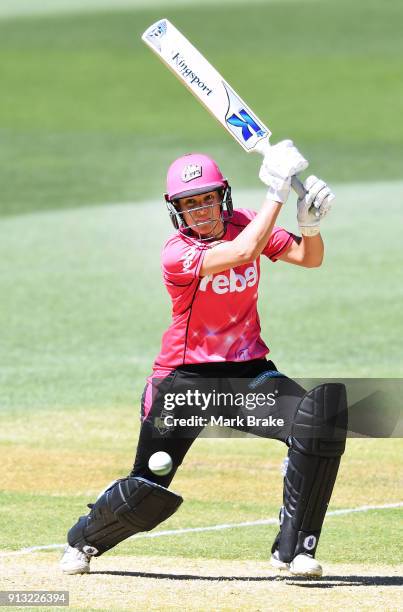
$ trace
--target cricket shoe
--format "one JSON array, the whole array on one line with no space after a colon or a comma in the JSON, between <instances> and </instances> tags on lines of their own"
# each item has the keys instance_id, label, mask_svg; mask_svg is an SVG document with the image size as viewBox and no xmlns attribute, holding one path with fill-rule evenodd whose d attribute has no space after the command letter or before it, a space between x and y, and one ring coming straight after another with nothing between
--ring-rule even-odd
<instances>
[{"instance_id":1,"label":"cricket shoe","mask_svg":"<svg viewBox=\"0 0 403 612\"><path fill-rule=\"evenodd\" d=\"M278 551L276 550L272 555L270 563L272 567L281 571L289 571L292 575L310 577L322 577L322 567L316 559L309 555L302 553L296 556L290 563L284 562L279 559Z\"/></svg>"},{"instance_id":2,"label":"cricket shoe","mask_svg":"<svg viewBox=\"0 0 403 612\"><path fill-rule=\"evenodd\" d=\"M67 545L60 561L60 566L64 574L82 574L90 572L90 561L92 556L98 552L95 548L88 546L85 547L85 553L71 546Z\"/></svg>"},{"instance_id":3,"label":"cricket shoe","mask_svg":"<svg viewBox=\"0 0 403 612\"><path fill-rule=\"evenodd\" d=\"M270 562L270 563L272 567L281 571L288 571L289 569L289 563L281 561L279 558L279 555L278 550L275 550L271 557Z\"/></svg>"},{"instance_id":4,"label":"cricket shoe","mask_svg":"<svg viewBox=\"0 0 403 612\"><path fill-rule=\"evenodd\" d=\"M318 561L309 554L301 553L294 558L289 565L289 569L290 573L297 576L316 577L322 577L322 567Z\"/></svg>"}]
</instances>

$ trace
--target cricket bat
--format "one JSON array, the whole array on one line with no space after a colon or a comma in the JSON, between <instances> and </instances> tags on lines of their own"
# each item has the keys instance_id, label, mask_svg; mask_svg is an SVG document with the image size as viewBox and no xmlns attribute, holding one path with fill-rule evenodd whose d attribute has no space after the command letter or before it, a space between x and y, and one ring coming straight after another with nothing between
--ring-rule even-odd
<instances>
[{"instance_id":1,"label":"cricket bat","mask_svg":"<svg viewBox=\"0 0 403 612\"><path fill-rule=\"evenodd\" d=\"M206 59L169 20L164 18L153 24L142 34L142 39L161 60L222 125L243 148L247 152L257 152L265 155L270 147L269 139L272 133L252 111L212 65ZM299 197L303 197L306 192L303 185L297 176L293 176L291 185Z\"/></svg>"}]
</instances>

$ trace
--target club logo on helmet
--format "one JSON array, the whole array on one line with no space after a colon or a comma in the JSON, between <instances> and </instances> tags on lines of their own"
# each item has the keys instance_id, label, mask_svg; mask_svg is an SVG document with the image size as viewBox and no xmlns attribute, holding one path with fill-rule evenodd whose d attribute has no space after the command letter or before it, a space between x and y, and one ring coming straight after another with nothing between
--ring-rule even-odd
<instances>
[{"instance_id":1,"label":"club logo on helmet","mask_svg":"<svg viewBox=\"0 0 403 612\"><path fill-rule=\"evenodd\" d=\"M194 179L198 178L202 176L202 169L201 165L195 164L187 164L183 169L181 175L181 180L186 183Z\"/></svg>"}]
</instances>

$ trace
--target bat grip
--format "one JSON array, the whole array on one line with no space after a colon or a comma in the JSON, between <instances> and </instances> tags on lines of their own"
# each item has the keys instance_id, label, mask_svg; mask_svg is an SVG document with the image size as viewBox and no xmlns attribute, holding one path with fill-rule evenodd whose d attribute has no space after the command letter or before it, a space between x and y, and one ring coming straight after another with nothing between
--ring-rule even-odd
<instances>
[{"instance_id":1,"label":"bat grip","mask_svg":"<svg viewBox=\"0 0 403 612\"><path fill-rule=\"evenodd\" d=\"M291 185L293 189L299 198L303 198L307 193L301 181L296 174L291 179ZM255 149L256 151L264 156L269 151L271 146L267 137L256 144Z\"/></svg>"},{"instance_id":2,"label":"bat grip","mask_svg":"<svg viewBox=\"0 0 403 612\"><path fill-rule=\"evenodd\" d=\"M303 198L306 194L307 193L301 181L298 177L297 175L293 175L291 179L291 186L298 196L298 198Z\"/></svg>"}]
</instances>

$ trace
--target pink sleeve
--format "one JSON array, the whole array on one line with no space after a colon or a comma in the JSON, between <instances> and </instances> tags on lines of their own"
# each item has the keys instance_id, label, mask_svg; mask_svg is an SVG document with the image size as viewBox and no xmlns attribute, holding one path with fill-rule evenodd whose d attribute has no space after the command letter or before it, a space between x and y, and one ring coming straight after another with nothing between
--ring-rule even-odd
<instances>
[{"instance_id":1,"label":"pink sleeve","mask_svg":"<svg viewBox=\"0 0 403 612\"><path fill-rule=\"evenodd\" d=\"M271 259L274 263L291 245L295 239L295 235L282 228L275 226L272 232L268 242L265 247L262 253L264 255Z\"/></svg>"},{"instance_id":2,"label":"pink sleeve","mask_svg":"<svg viewBox=\"0 0 403 612\"><path fill-rule=\"evenodd\" d=\"M237 223L241 224L245 226L249 224L257 214L257 212L253 210L249 209L242 208L238 208L234 210L233 216L233 220Z\"/></svg>"},{"instance_id":3,"label":"pink sleeve","mask_svg":"<svg viewBox=\"0 0 403 612\"><path fill-rule=\"evenodd\" d=\"M274 262L290 247L295 237L293 234L280 227L275 226L269 239L262 253L264 255L269 258ZM246 209L236 209L237 216L246 226L257 214L254 210Z\"/></svg>"},{"instance_id":4,"label":"pink sleeve","mask_svg":"<svg viewBox=\"0 0 403 612\"><path fill-rule=\"evenodd\" d=\"M200 270L207 246L198 244L191 241L187 241L176 235L165 244L162 254L162 268L165 281L184 286L191 283L195 279L199 277Z\"/></svg>"}]
</instances>

